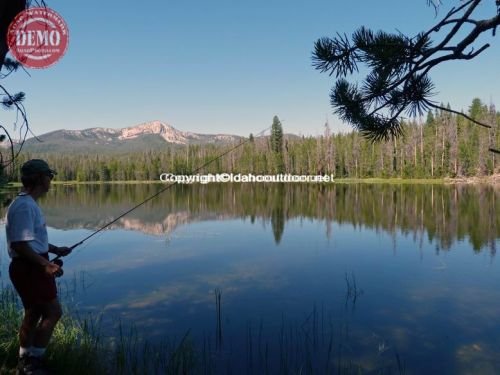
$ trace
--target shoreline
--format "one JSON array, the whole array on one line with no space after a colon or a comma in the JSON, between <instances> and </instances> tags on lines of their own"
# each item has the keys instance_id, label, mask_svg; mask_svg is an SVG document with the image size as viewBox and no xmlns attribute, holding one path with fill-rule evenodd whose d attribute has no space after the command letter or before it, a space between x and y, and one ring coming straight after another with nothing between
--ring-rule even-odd
<instances>
[{"instance_id":1,"label":"shoreline","mask_svg":"<svg viewBox=\"0 0 500 375\"><path fill-rule=\"evenodd\" d=\"M488 184L495 185L500 184L500 173L496 174L494 174L489 176L477 177L462 177L450 179L445 179L446 182L450 184Z\"/></svg>"},{"instance_id":2,"label":"shoreline","mask_svg":"<svg viewBox=\"0 0 500 375\"><path fill-rule=\"evenodd\" d=\"M352 184L356 183L375 184L416 184L453 185L457 184L472 185L478 185L482 184L491 185L500 185L500 173L488 176L458 177L453 178L449 177L431 179L427 178L417 179L393 178L338 178L329 183L317 183L318 185L331 184ZM142 184L164 184L166 183L158 180L147 180L143 181L135 180L113 181L78 181L53 181L52 185L67 185L71 186L76 185L106 185L125 184L129 185ZM9 182L2 187L7 188L21 187L22 186L20 182Z\"/></svg>"}]
</instances>

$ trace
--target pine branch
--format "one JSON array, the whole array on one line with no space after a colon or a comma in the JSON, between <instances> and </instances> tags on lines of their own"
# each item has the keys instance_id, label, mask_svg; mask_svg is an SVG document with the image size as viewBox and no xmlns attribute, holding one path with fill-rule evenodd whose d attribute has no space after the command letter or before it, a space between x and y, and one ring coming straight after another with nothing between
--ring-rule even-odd
<instances>
[{"instance_id":1,"label":"pine branch","mask_svg":"<svg viewBox=\"0 0 500 375\"><path fill-rule=\"evenodd\" d=\"M493 127L492 126L481 122L474 119L462 112L456 111L450 108L443 107L435 104L427 100L426 101L427 105L430 107L461 116L472 122L477 125L487 128L491 129Z\"/></svg>"},{"instance_id":2,"label":"pine branch","mask_svg":"<svg viewBox=\"0 0 500 375\"><path fill-rule=\"evenodd\" d=\"M438 106L430 100L434 93L434 86L428 75L435 67L447 61L456 60L473 60L491 46L487 42L476 49L473 45L483 33L496 28L500 23L500 12L491 18L477 21L471 17L482 0L468 0L448 12L444 18L428 30L410 38L400 33L392 34L381 31L375 32L363 27L353 33L350 40L344 35L337 34L333 39L323 38L316 42L313 54L313 64L316 69L331 75L335 74L338 80L330 95L335 112L343 119L372 139L381 139L400 134L400 123L397 118L404 112L412 117L424 114L430 107L437 108L462 116L480 126L490 127L473 119L463 113ZM358 70L358 64L364 64L371 70L366 76L361 86L349 84L344 78ZM431 36L438 34L445 25L452 27L436 45L432 45ZM464 25L472 26L471 30L455 43L450 45L451 41L463 32ZM427 4L437 7L441 4L431 0Z\"/></svg>"},{"instance_id":3,"label":"pine branch","mask_svg":"<svg viewBox=\"0 0 500 375\"><path fill-rule=\"evenodd\" d=\"M16 109L16 113L21 116L22 120L19 130L20 134L19 147L16 152L14 149L14 143L8 131L4 126L0 125L0 128L3 129L6 135L9 140L9 146L11 155L11 159L4 162L3 157L2 158L2 163L4 167L14 162L22 150L25 140L30 129L27 117L26 109L24 107L22 103L24 99L24 93L18 93L14 95L10 94L3 85L0 85L0 91L3 91L5 97L2 101L2 104L7 106L9 108L13 107Z\"/></svg>"}]
</instances>

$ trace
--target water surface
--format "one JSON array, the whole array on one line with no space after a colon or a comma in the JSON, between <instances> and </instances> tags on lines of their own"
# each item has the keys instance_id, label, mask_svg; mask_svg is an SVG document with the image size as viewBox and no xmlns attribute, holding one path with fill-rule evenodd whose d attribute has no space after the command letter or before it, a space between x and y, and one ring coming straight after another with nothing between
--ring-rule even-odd
<instances>
[{"instance_id":1,"label":"water surface","mask_svg":"<svg viewBox=\"0 0 500 375\"><path fill-rule=\"evenodd\" d=\"M210 351L223 366L255 373L262 372L266 347L271 368L284 371L284 364L313 369L316 373L333 372L353 365L367 373L391 373L489 374L500 373L500 275L496 252L500 237L500 189L491 186L341 185L243 185L176 186L78 247L65 263L65 276L60 282L64 302L79 313L102 314L104 329L112 333L117 321L135 325L140 335L154 341L167 337L182 337L188 331L198 346L210 345ZM48 223L51 242L60 245L72 245L164 186L160 185L58 185L41 202ZM3 280L7 263L4 244L1 257ZM221 295L220 322L217 318L216 292Z\"/></svg>"}]
</instances>

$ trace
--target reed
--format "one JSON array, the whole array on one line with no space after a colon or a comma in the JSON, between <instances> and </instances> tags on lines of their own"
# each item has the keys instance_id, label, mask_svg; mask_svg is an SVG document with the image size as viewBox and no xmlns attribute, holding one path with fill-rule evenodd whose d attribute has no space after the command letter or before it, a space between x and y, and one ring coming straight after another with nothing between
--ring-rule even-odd
<instances>
[{"instance_id":1,"label":"reed","mask_svg":"<svg viewBox=\"0 0 500 375\"><path fill-rule=\"evenodd\" d=\"M238 374L322 374L343 375L366 374L385 374L404 375L407 370L402 356L394 348L394 356L386 356L378 368L367 369L353 360L352 354L349 322L338 318L332 313L326 312L323 305L319 310L316 303L302 321L290 321L283 312L280 326L276 328L278 335L267 332L263 319L256 320L257 324L247 321L242 347L233 346L230 336L226 337L226 349L222 351L222 326L221 291L217 289L215 293L216 336L211 337L204 334L201 345L197 345L189 330L178 340L167 339L154 343L143 338L136 327L128 327L120 323L115 334L104 337L101 318L90 315L80 316L76 312L66 311L55 331L47 352L48 363L55 373L88 374L96 375L105 374L119 375L130 374ZM13 374L17 361L18 342L17 332L22 316L22 310L14 290L8 287L1 287L0 295L0 374ZM346 277L351 303L360 290L353 277Z\"/></svg>"},{"instance_id":2,"label":"reed","mask_svg":"<svg viewBox=\"0 0 500 375\"><path fill-rule=\"evenodd\" d=\"M153 344L141 338L134 326L126 330L123 325L119 324L117 337L113 338L103 336L100 319L89 315L84 317L66 311L61 320L57 325L46 355L48 364L53 371L61 374L70 373L75 375L140 374L187 374L192 373L196 365L196 354L188 330L180 342L170 341L165 341L158 344ZM0 374L15 374L19 344L17 334L23 313L15 291L9 287L1 287L0 292L0 314L2 318L0 324Z\"/></svg>"},{"instance_id":3,"label":"reed","mask_svg":"<svg viewBox=\"0 0 500 375\"><path fill-rule=\"evenodd\" d=\"M216 312L216 348L217 350L221 350L223 346L222 320L222 312L221 298L222 294L220 289L217 287L214 291L215 296Z\"/></svg>"}]
</instances>

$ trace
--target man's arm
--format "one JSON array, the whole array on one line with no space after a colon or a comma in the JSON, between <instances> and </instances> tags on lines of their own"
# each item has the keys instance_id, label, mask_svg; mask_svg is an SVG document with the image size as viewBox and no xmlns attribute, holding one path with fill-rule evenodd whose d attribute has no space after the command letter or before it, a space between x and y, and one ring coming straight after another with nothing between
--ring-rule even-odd
<instances>
[{"instance_id":1,"label":"man's arm","mask_svg":"<svg viewBox=\"0 0 500 375\"><path fill-rule=\"evenodd\" d=\"M24 241L20 241L18 242L14 242L10 244L11 248L20 256L24 259L32 263L37 264L44 268L45 273L49 275L54 276L58 272L60 267L41 256L34 251L32 249L28 242Z\"/></svg>"}]
</instances>

